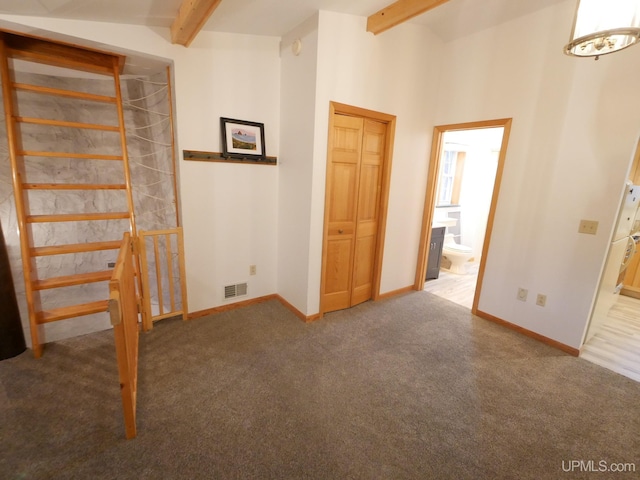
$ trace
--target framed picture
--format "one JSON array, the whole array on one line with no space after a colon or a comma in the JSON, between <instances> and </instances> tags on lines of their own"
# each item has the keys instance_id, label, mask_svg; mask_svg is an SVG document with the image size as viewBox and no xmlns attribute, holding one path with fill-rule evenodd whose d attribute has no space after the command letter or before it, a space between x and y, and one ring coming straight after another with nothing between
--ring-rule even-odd
<instances>
[{"instance_id":1,"label":"framed picture","mask_svg":"<svg viewBox=\"0 0 640 480\"><path fill-rule=\"evenodd\" d=\"M244 159L258 161L265 160L266 156L264 136L264 124L260 123L227 118L221 117L222 156L225 158L236 159Z\"/></svg>"}]
</instances>

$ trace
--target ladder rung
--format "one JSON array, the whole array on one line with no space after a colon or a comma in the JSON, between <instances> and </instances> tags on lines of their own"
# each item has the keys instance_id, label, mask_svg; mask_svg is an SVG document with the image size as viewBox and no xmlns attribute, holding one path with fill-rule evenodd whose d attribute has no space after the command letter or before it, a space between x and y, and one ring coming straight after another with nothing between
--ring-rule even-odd
<instances>
[{"instance_id":1,"label":"ladder rung","mask_svg":"<svg viewBox=\"0 0 640 480\"><path fill-rule=\"evenodd\" d=\"M112 273L111 269L106 271L92 272L56 277L34 281L32 285L34 290L40 290L65 287L98 282L110 280Z\"/></svg>"},{"instance_id":2,"label":"ladder rung","mask_svg":"<svg viewBox=\"0 0 640 480\"><path fill-rule=\"evenodd\" d=\"M129 218L129 212L102 212L100 213L63 214L53 215L33 215L25 217L28 223L68 222L79 221L108 220L125 219Z\"/></svg>"},{"instance_id":3,"label":"ladder rung","mask_svg":"<svg viewBox=\"0 0 640 480\"><path fill-rule=\"evenodd\" d=\"M85 123L81 122L75 122L38 118L18 116L14 118L17 122L41 125L75 128L119 132L120 130L118 126Z\"/></svg>"},{"instance_id":4,"label":"ladder rung","mask_svg":"<svg viewBox=\"0 0 640 480\"><path fill-rule=\"evenodd\" d=\"M12 83L13 88L24 91L28 91L37 93L88 100L116 104L117 102L116 97L92 94L88 93L68 90L54 88L28 84L20 83Z\"/></svg>"},{"instance_id":5,"label":"ladder rung","mask_svg":"<svg viewBox=\"0 0 640 480\"><path fill-rule=\"evenodd\" d=\"M118 240L116 241L84 243L37 247L31 248L31 257L41 256L78 253L106 250L116 250L120 248L122 242Z\"/></svg>"},{"instance_id":6,"label":"ladder rung","mask_svg":"<svg viewBox=\"0 0 640 480\"><path fill-rule=\"evenodd\" d=\"M101 160L123 160L123 155L111 155L93 154L81 153L59 152L37 151L18 151L17 154L23 156L49 157L70 158L86 159Z\"/></svg>"},{"instance_id":7,"label":"ladder rung","mask_svg":"<svg viewBox=\"0 0 640 480\"><path fill-rule=\"evenodd\" d=\"M36 312L36 317L37 323L42 324L75 317L108 311L108 301L106 300L83 304L64 307L38 312Z\"/></svg>"},{"instance_id":8,"label":"ladder rung","mask_svg":"<svg viewBox=\"0 0 640 480\"><path fill-rule=\"evenodd\" d=\"M22 185L23 189L30 190L126 190L126 184L65 184L43 183L26 183Z\"/></svg>"}]
</instances>

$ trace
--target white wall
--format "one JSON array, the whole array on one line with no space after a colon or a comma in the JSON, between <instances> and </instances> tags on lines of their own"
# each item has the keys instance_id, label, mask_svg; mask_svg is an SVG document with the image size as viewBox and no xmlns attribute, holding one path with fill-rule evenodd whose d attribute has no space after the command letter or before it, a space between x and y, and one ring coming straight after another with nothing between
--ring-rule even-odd
<instances>
[{"instance_id":1,"label":"white wall","mask_svg":"<svg viewBox=\"0 0 640 480\"><path fill-rule=\"evenodd\" d=\"M310 251L311 188L313 179L314 123L318 41L318 16L315 15L283 37L281 44L281 118L279 198L278 257L278 293L301 312L308 314L318 313L309 309L308 300L309 285L308 274ZM302 40L302 50L296 57L291 50L291 44L297 39Z\"/></svg>"},{"instance_id":2,"label":"white wall","mask_svg":"<svg viewBox=\"0 0 640 480\"><path fill-rule=\"evenodd\" d=\"M435 110L437 85L441 60L441 41L424 28L406 23L378 36L366 32L366 18L320 11L314 159L311 223L311 255L309 269L309 313L318 312L321 272L322 228L323 224L328 130L329 102L334 101L398 116L392 167L388 215L381 284L381 294L413 285L417 259L431 135Z\"/></svg>"},{"instance_id":3,"label":"white wall","mask_svg":"<svg viewBox=\"0 0 640 480\"><path fill-rule=\"evenodd\" d=\"M251 297L278 291L306 315L318 312L329 101L334 101L398 115L381 290L385 293L412 285L415 273L432 126L512 116L513 123L479 309L570 346L579 347L594 296L640 120L640 100L635 81L640 59L634 48L595 61L565 57L560 51L568 37L575 5L569 1L444 45L425 28L404 24L376 37L365 31L366 18L322 12L285 38L280 53L278 39L203 32L189 49L169 44L167 29L18 17L6 18L109 44L165 57L175 62L179 145L181 149L219 150L218 116L228 116L265 122L267 129L267 154L278 155L278 140L282 146L282 164L276 168L180 162L191 310L205 309L220 304L221 285L247 279L248 264L258 264L258 276L250 279ZM577 226L581 217L601 221L597 236L577 235ZM303 37L303 53L294 59L286 44L295 34ZM529 302L515 301L517 287L529 288ZM547 307L535 306L535 293L547 294Z\"/></svg>"},{"instance_id":4,"label":"white wall","mask_svg":"<svg viewBox=\"0 0 640 480\"><path fill-rule=\"evenodd\" d=\"M70 36L69 40L83 45L87 40L104 44L106 49L134 49L145 54L160 56L174 63L178 149L220 151L220 131L219 120L221 116L265 123L267 155L278 156L280 105L280 75L279 38L202 32L188 49L169 42L169 29L102 23L0 15L0 20L37 28L32 33L47 36L49 32ZM277 247L278 167L182 161L180 154L180 183L186 255L186 264L190 311L203 310L223 304L223 286L232 283L249 281L249 295L238 300L275 293L277 288ZM249 276L249 264L257 264L257 276Z\"/></svg>"},{"instance_id":5,"label":"white wall","mask_svg":"<svg viewBox=\"0 0 640 480\"><path fill-rule=\"evenodd\" d=\"M635 77L640 67L640 51L631 49L603 57L598 61L570 58L561 51L569 35L576 2L569 1L445 45L442 80L438 92L437 125L505 117L514 118L479 308L487 313L574 347L580 346L604 259L625 177L636 144L640 117L640 95ZM581 218L599 220L600 226L597 236L577 234L578 223ZM518 286L529 289L529 299L525 303L515 300ZM535 305L536 293L547 294L547 306L542 308Z\"/></svg>"}]
</instances>

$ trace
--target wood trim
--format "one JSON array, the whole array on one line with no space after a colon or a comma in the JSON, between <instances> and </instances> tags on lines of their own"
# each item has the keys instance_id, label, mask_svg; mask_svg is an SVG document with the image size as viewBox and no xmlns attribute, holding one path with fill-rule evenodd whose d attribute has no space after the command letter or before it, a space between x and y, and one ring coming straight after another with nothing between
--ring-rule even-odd
<instances>
[{"instance_id":1,"label":"wood trim","mask_svg":"<svg viewBox=\"0 0 640 480\"><path fill-rule=\"evenodd\" d=\"M188 319L190 320L220 313L252 305L266 302L270 300L279 298L277 294L271 294L269 295L223 305L207 309L191 312L188 315Z\"/></svg>"},{"instance_id":2,"label":"wood trim","mask_svg":"<svg viewBox=\"0 0 640 480\"><path fill-rule=\"evenodd\" d=\"M186 161L197 161L225 163L244 164L267 165L277 165L277 157L269 156L264 156L265 160L259 160L248 158L244 159L226 158L219 152L196 151L190 150L183 150L183 159Z\"/></svg>"},{"instance_id":3,"label":"wood trim","mask_svg":"<svg viewBox=\"0 0 640 480\"><path fill-rule=\"evenodd\" d=\"M571 355L575 357L579 357L580 350L557 341L542 335L519 326L482 311L477 310L475 315L483 319L497 324L510 329L528 337L534 339Z\"/></svg>"},{"instance_id":4,"label":"wood trim","mask_svg":"<svg viewBox=\"0 0 640 480\"><path fill-rule=\"evenodd\" d=\"M179 8L177 16L171 26L170 30L172 43L181 45L188 47L213 13L222 0L183 0Z\"/></svg>"},{"instance_id":5,"label":"wood trim","mask_svg":"<svg viewBox=\"0 0 640 480\"><path fill-rule=\"evenodd\" d=\"M321 318L321 314L307 315L304 314L278 294L272 294L229 304L189 313L188 316L189 319L194 319L216 314L241 308L252 305L266 302L272 300L277 300L299 318L306 323L312 322Z\"/></svg>"},{"instance_id":6,"label":"wood trim","mask_svg":"<svg viewBox=\"0 0 640 480\"><path fill-rule=\"evenodd\" d=\"M385 31L410 19L448 2L448 0L398 0L375 13L369 16L367 20L367 31L376 35Z\"/></svg>"},{"instance_id":7,"label":"wood trim","mask_svg":"<svg viewBox=\"0 0 640 480\"><path fill-rule=\"evenodd\" d=\"M329 217L329 207L330 201L329 196L326 191L329 172L329 166L331 159L331 153L333 150L333 143L334 118L336 111L336 103L330 101L329 110L328 131L327 154L325 170L325 194L322 243L321 266L321 277L319 297L319 313L321 318L325 309L324 294L326 287L326 281L325 270L327 262L328 229Z\"/></svg>"},{"instance_id":8,"label":"wood trim","mask_svg":"<svg viewBox=\"0 0 640 480\"><path fill-rule=\"evenodd\" d=\"M43 183L25 183L21 186L26 190L122 190L126 189L126 185L112 184L65 184Z\"/></svg>"},{"instance_id":9,"label":"wood trim","mask_svg":"<svg viewBox=\"0 0 640 480\"><path fill-rule=\"evenodd\" d=\"M111 280L112 272L110 269L105 271L102 271L69 275L39 280L33 282L33 286L34 290L41 290L74 286L82 284L99 282Z\"/></svg>"},{"instance_id":10,"label":"wood trim","mask_svg":"<svg viewBox=\"0 0 640 480\"><path fill-rule=\"evenodd\" d=\"M96 213L66 214L36 215L26 215L26 223L38 223L61 222L84 221L118 220L121 219L129 219L129 212L100 212Z\"/></svg>"},{"instance_id":11,"label":"wood trim","mask_svg":"<svg viewBox=\"0 0 640 480\"><path fill-rule=\"evenodd\" d=\"M41 86L21 83L12 83L13 89L34 93L80 99L105 103L110 103L115 104L117 101L116 97L107 96L74 91Z\"/></svg>"},{"instance_id":12,"label":"wood trim","mask_svg":"<svg viewBox=\"0 0 640 480\"><path fill-rule=\"evenodd\" d=\"M178 264L179 268L181 297L182 305L182 318L184 322L188 319L188 297L187 280L185 260L184 237L184 232L183 227L177 226L180 232L177 238L178 253L180 260Z\"/></svg>"},{"instance_id":13,"label":"wood trim","mask_svg":"<svg viewBox=\"0 0 640 480\"><path fill-rule=\"evenodd\" d=\"M123 161L123 156L113 155L93 154L79 153L63 152L41 151L29 151L21 150L16 153L22 156L49 157L66 158L85 159L98 160L119 161Z\"/></svg>"},{"instance_id":14,"label":"wood trim","mask_svg":"<svg viewBox=\"0 0 640 480\"><path fill-rule=\"evenodd\" d=\"M62 307L39 312L36 313L37 324L42 324L92 314L105 312L108 311L108 301L106 300L99 301L83 304L66 307Z\"/></svg>"},{"instance_id":15,"label":"wood trim","mask_svg":"<svg viewBox=\"0 0 640 480\"><path fill-rule=\"evenodd\" d=\"M36 247L31 248L30 254L35 257L36 256L59 255L64 254L89 252L105 250L116 250L120 248L121 241L106 241L104 242L97 242L59 245Z\"/></svg>"},{"instance_id":16,"label":"wood trim","mask_svg":"<svg viewBox=\"0 0 640 480\"><path fill-rule=\"evenodd\" d=\"M186 271L184 257L183 230L181 226L171 229L148 231L139 230L135 244L139 253L140 273L140 283L142 306L142 327L145 332L151 330L154 322L161 319L180 315L184 321L188 319L188 306L186 282ZM150 266L153 262L155 266L155 279L158 295L158 314L153 316L151 302L151 285ZM176 303L175 292L176 278L174 273L173 258L174 253L178 255L178 265L180 288L181 309L176 311ZM162 274L164 270L167 274L166 278L169 294L169 305L170 311L165 311L167 306L164 302L164 293ZM160 254L159 240L162 236L165 241L165 253L164 262ZM146 239L151 239L152 246L147 250ZM151 252L153 261L149 262L148 252ZM172 239L176 239L176 244L174 249Z\"/></svg>"},{"instance_id":17,"label":"wood trim","mask_svg":"<svg viewBox=\"0 0 640 480\"><path fill-rule=\"evenodd\" d=\"M383 173L379 203L380 208L372 286L372 300L377 301L380 297L380 288L386 229L392 160L395 134L396 116L359 107L331 101L329 106L328 139L326 169L328 174L331 154L333 147L333 130L335 114L339 114L366 118L382 122L387 124L385 154ZM324 311L323 293L326 285L326 279L324 274L327 258L328 217L329 213L329 196L325 194L322 247L321 266L320 301L320 310L317 318L322 318Z\"/></svg>"},{"instance_id":18,"label":"wood trim","mask_svg":"<svg viewBox=\"0 0 640 480\"><path fill-rule=\"evenodd\" d=\"M379 204L380 209L379 213L377 239L375 258L375 267L372 286L372 300L376 301L380 299L380 289L382 270L383 257L385 244L389 197L390 193L390 184L393 152L395 139L396 117L394 115L387 123L385 155L382 177L382 183Z\"/></svg>"},{"instance_id":19,"label":"wood trim","mask_svg":"<svg viewBox=\"0 0 640 480\"><path fill-rule=\"evenodd\" d=\"M490 245L495 215L502 179L507 150L510 134L512 119L504 119L503 128L504 128L501 147L500 149L494 185L483 245L475 293L471 312L477 314L479 302L483 284L487 258Z\"/></svg>"},{"instance_id":20,"label":"wood trim","mask_svg":"<svg viewBox=\"0 0 640 480\"><path fill-rule=\"evenodd\" d=\"M125 61L125 56L113 53L79 46L70 43L55 41L21 33L13 33L6 30L0 30L3 39L6 45L9 56L43 64L106 75L111 75L111 66L116 62L118 70L122 71Z\"/></svg>"},{"instance_id":21,"label":"wood trim","mask_svg":"<svg viewBox=\"0 0 640 480\"><path fill-rule=\"evenodd\" d=\"M128 210L129 214L130 233L133 238L137 237L137 232L135 220L135 208L133 198L131 177L126 136L125 120L122 99L120 74L117 61L114 58L112 61L111 72L113 76L115 91L115 96L117 100L116 105L120 138L124 175L124 182L126 186ZM135 266L138 273L140 270L139 258L136 257ZM138 286L141 292L140 278L138 278Z\"/></svg>"},{"instance_id":22,"label":"wood trim","mask_svg":"<svg viewBox=\"0 0 640 480\"><path fill-rule=\"evenodd\" d=\"M403 294L414 291L413 285L409 286L399 289L388 292L383 293L385 294L380 294L377 299L378 301L387 299Z\"/></svg>"},{"instance_id":23,"label":"wood trim","mask_svg":"<svg viewBox=\"0 0 640 480\"><path fill-rule=\"evenodd\" d=\"M57 120L18 116L14 118L17 122L42 125L64 127L70 128L87 129L116 132L119 132L119 127L115 126L99 124L92 124L80 122L76 122Z\"/></svg>"},{"instance_id":24,"label":"wood trim","mask_svg":"<svg viewBox=\"0 0 640 480\"><path fill-rule=\"evenodd\" d=\"M173 99L173 95L172 91L173 87L171 79L171 66L166 66L167 82L167 91L169 110L169 119L171 139L171 156L172 160L173 182L174 199L176 207L176 226L181 227L181 215L180 217L181 201L179 200L178 177L175 133ZM186 311L184 319L186 320Z\"/></svg>"},{"instance_id":25,"label":"wood trim","mask_svg":"<svg viewBox=\"0 0 640 480\"><path fill-rule=\"evenodd\" d=\"M625 286L621 289L620 294L634 298L640 299L640 288L636 287L629 286Z\"/></svg>"},{"instance_id":26,"label":"wood trim","mask_svg":"<svg viewBox=\"0 0 640 480\"><path fill-rule=\"evenodd\" d=\"M427 183L419 248L414 289L423 290L427 266L427 247L431 239L431 227L436 199L436 193L442 146L442 137L446 131L467 130L502 127L504 128L495 180L485 234L473 304L471 311L475 314L477 310L482 288L486 262L489 249L495 214L506 156L512 121L511 117L499 119L443 125L434 127L429 165L429 171Z\"/></svg>"},{"instance_id":27,"label":"wood trim","mask_svg":"<svg viewBox=\"0 0 640 480\"><path fill-rule=\"evenodd\" d=\"M309 323L318 320L322 317L319 313L312 315L306 315L299 310L294 306L278 294L277 293L276 299L284 306L297 316L299 318L306 323Z\"/></svg>"},{"instance_id":28,"label":"wood trim","mask_svg":"<svg viewBox=\"0 0 640 480\"><path fill-rule=\"evenodd\" d=\"M431 228L433 216L433 210L435 206L439 171L442 146L442 136L443 132L440 128L436 126L433 133L428 175L425 197L425 203L422 222L415 281L413 289L419 291L424 289L428 260L427 245L430 245L431 239Z\"/></svg>"},{"instance_id":29,"label":"wood trim","mask_svg":"<svg viewBox=\"0 0 640 480\"><path fill-rule=\"evenodd\" d=\"M396 119L395 115L388 114L342 103L331 101L330 104L330 111L333 106L333 113L368 118L388 123Z\"/></svg>"},{"instance_id":30,"label":"wood trim","mask_svg":"<svg viewBox=\"0 0 640 480\"><path fill-rule=\"evenodd\" d=\"M14 102L15 96L10 86L14 83L10 69L6 44L0 35L0 80L3 96L3 103L8 145L9 159L13 173L12 179L19 236L25 289L25 294L28 310L33 353L35 358L41 358L43 348L40 342L38 325L39 321L36 312L41 309L39 294L32 291L31 287L32 281L37 280L28 246L32 244L31 231L26 220L26 215L29 210L28 201L22 187L23 181L24 169L18 159L22 147L17 130L17 126L13 120L16 112Z\"/></svg>"}]
</instances>

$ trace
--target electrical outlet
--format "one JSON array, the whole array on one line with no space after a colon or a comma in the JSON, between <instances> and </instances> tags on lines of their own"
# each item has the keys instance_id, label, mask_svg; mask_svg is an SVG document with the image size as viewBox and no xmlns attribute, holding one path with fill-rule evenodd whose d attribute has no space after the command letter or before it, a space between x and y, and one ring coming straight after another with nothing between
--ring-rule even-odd
<instances>
[{"instance_id":1,"label":"electrical outlet","mask_svg":"<svg viewBox=\"0 0 640 480\"><path fill-rule=\"evenodd\" d=\"M546 295L542 294L538 294L536 300L536 305L543 307L546 305L546 299L547 299Z\"/></svg>"},{"instance_id":2,"label":"electrical outlet","mask_svg":"<svg viewBox=\"0 0 640 480\"><path fill-rule=\"evenodd\" d=\"M256 275L256 265L250 265L249 269L250 273L250 275Z\"/></svg>"},{"instance_id":3,"label":"electrical outlet","mask_svg":"<svg viewBox=\"0 0 640 480\"><path fill-rule=\"evenodd\" d=\"M599 221L585 220L584 219L580 221L579 229L578 231L579 233L595 235L597 232Z\"/></svg>"},{"instance_id":4,"label":"electrical outlet","mask_svg":"<svg viewBox=\"0 0 640 480\"><path fill-rule=\"evenodd\" d=\"M114 262L108 262L107 264L107 268L111 269L115 268L116 263Z\"/></svg>"},{"instance_id":5,"label":"electrical outlet","mask_svg":"<svg viewBox=\"0 0 640 480\"><path fill-rule=\"evenodd\" d=\"M517 299L521 301L526 302L528 293L528 290L520 287L519 289L518 287L517 298Z\"/></svg>"}]
</instances>

